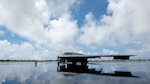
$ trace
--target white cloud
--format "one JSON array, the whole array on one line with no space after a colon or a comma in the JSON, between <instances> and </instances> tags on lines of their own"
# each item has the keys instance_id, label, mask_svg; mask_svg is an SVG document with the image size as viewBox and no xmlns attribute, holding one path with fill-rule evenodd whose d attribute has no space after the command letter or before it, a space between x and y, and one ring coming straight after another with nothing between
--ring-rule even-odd
<instances>
[{"instance_id":1,"label":"white cloud","mask_svg":"<svg viewBox=\"0 0 150 84\"><path fill-rule=\"evenodd\" d=\"M3 30L0 30L0 36L3 36L5 33Z\"/></svg>"},{"instance_id":2,"label":"white cloud","mask_svg":"<svg viewBox=\"0 0 150 84\"><path fill-rule=\"evenodd\" d=\"M49 23L49 19L54 18L58 19L63 17L64 15L64 13L69 13L69 8L72 3L73 5L74 0L71 0L67 1L67 0L62 2L58 0L59 1L51 0L47 0L47 2L44 0L25 0L27 1L21 0L10 1L8 0L1 0L0 7L0 16L2 21L4 21L3 24L4 25L11 31L15 33L32 41L34 41L40 43L46 43L49 38L50 37L46 35L48 31L44 29L44 25ZM65 25L62 25L62 29L63 27ZM53 16L56 15L58 16ZM62 12L63 10L63 14ZM60 15L57 15L58 14ZM69 25L68 26L69 28Z\"/></svg>"},{"instance_id":3,"label":"white cloud","mask_svg":"<svg viewBox=\"0 0 150 84\"><path fill-rule=\"evenodd\" d=\"M62 0L64 1L60 0L46 0L49 8L51 18L57 18L62 15L66 13L70 14L68 13L70 13L69 8L75 3L79 1L80 0Z\"/></svg>"},{"instance_id":4,"label":"white cloud","mask_svg":"<svg viewBox=\"0 0 150 84\"><path fill-rule=\"evenodd\" d=\"M150 46L149 43L150 39L149 37L150 33L149 18L150 12L150 8L148 4L150 2L147 0L142 1L140 0L110 0L107 2L109 2L107 10L108 10L108 15L104 15L98 20L94 19L95 17L91 14L93 13L88 13L85 17L86 24L81 28L82 33L79 38L78 41L80 43L87 46L93 46L93 44L97 46L104 46L102 45L109 46L113 46L117 47L122 48L124 49L126 53L128 53L133 50L134 51L135 51L138 55L139 51L143 54L149 51L147 48L143 47L137 50L136 47L132 48L129 46L129 51L126 46L126 45L132 45L132 42L138 41L146 46Z\"/></svg>"},{"instance_id":5,"label":"white cloud","mask_svg":"<svg viewBox=\"0 0 150 84\"><path fill-rule=\"evenodd\" d=\"M53 53L51 53L46 49L45 49L38 45L34 45L27 42L23 42L20 44L13 44L9 42L6 40L0 40L0 49L1 53L0 55L1 59L46 59L50 58L49 56ZM53 60L54 58L55 57L51 57Z\"/></svg>"},{"instance_id":6,"label":"white cloud","mask_svg":"<svg viewBox=\"0 0 150 84\"><path fill-rule=\"evenodd\" d=\"M39 55L35 53L39 53L43 52L39 50L38 51L34 51L37 49L33 49L37 46L35 45L39 45L43 50L47 50L48 51L41 53L45 55L45 54L49 55L50 52L52 57L54 55L52 52L52 51L58 54L59 53L68 50L75 50L74 43L74 39L77 33L78 33L77 24L76 20L73 20L70 14L69 7L76 1L74 0L67 0L63 1L59 0L25 0L27 1L21 0L16 0L12 1L6 0L1 0L0 3L0 25L4 25L8 30L20 36L29 40L29 42L33 42L34 46L33 44L30 50L29 46L25 47L29 51L22 53L22 52L24 49L23 46L23 44L21 45L16 44L16 46L7 41L4 45L10 46L10 48L13 47L18 48L16 47L21 47L23 50L18 51L16 51L21 53L16 53L16 54L12 51L7 51L12 53L9 54L9 56L16 57L20 55L24 55L23 58L26 54L29 55L33 55L38 58L43 58ZM8 53L4 51L3 54L5 56L4 52L5 53ZM47 25L47 27L44 27L44 25ZM8 42L9 44L9 45L7 44ZM16 56L11 56L14 55Z\"/></svg>"},{"instance_id":7,"label":"white cloud","mask_svg":"<svg viewBox=\"0 0 150 84\"><path fill-rule=\"evenodd\" d=\"M4 25L11 31L19 35L20 36L27 38L30 40L36 41L39 42L43 41L45 36L44 34L45 32L43 28L42 28L44 23L47 21L48 21L48 16L44 15L47 11L48 9L45 7L43 10L43 5L41 5L38 7L42 9L41 10L37 9L36 3L38 3L38 1L30 0L25 0L27 1L21 0L10 1L8 0L1 0L0 6L1 4L0 12L0 16L2 20ZM44 1L43 2L44 4Z\"/></svg>"},{"instance_id":8,"label":"white cloud","mask_svg":"<svg viewBox=\"0 0 150 84\"><path fill-rule=\"evenodd\" d=\"M112 50L107 49L103 49L102 52L104 54L109 54L107 55L114 54L118 54L118 53Z\"/></svg>"},{"instance_id":9,"label":"white cloud","mask_svg":"<svg viewBox=\"0 0 150 84\"><path fill-rule=\"evenodd\" d=\"M64 14L62 17L57 20L51 20L49 24L49 30L47 35L49 35L49 37L51 40L51 45L55 47L53 48L61 48L61 49L66 47L68 44L68 47L72 45L73 45L74 41L74 37L77 35L78 31L77 25L75 24L77 24L76 21L71 20L69 15L68 14Z\"/></svg>"},{"instance_id":10,"label":"white cloud","mask_svg":"<svg viewBox=\"0 0 150 84\"><path fill-rule=\"evenodd\" d=\"M83 44L88 46L89 44L91 46L93 44L101 45L102 44L107 44L106 41L107 43L109 36L108 38L108 34L111 32L107 31L108 30L105 26L101 26L97 24L100 22L97 23L94 19L92 13L88 13L90 14L87 14L85 18L86 22L87 23L83 26L82 26L81 30L83 33L82 35L81 33L80 39L79 37L78 41Z\"/></svg>"},{"instance_id":11,"label":"white cloud","mask_svg":"<svg viewBox=\"0 0 150 84\"><path fill-rule=\"evenodd\" d=\"M149 46L150 37L149 39L150 27L149 29L150 16L149 18L150 12L149 1L147 0L142 1L140 0L108 0L108 9L107 7L108 14L101 16L100 15L101 19L96 20L91 11L85 15L85 24L79 29L77 24L77 20L74 20L70 12L70 8L77 0L62 0L64 1L58 0L12 0L14 1L6 0L0 0L0 25L4 25L8 30L24 38L28 39L29 43L27 42L20 44L13 44L6 40L1 40L1 49L4 51L1 57L6 56L15 57L15 56L19 58L19 55L32 55L38 58L42 58L39 53L41 53L45 56L50 54L50 52L53 56L55 52L59 53L65 51L84 51L79 48L82 47L87 46L87 48L97 47L104 46L104 45L114 47L112 46L123 48L127 53L132 52L140 51L142 53L149 52L150 44ZM131 46L126 47L126 45L134 44L138 46L138 44L132 42L140 42L142 47L138 49L134 48ZM107 49L103 51L109 53L112 51ZM19 49L18 54L12 49L17 50ZM1 36L4 34L1 30L0 34ZM23 52L26 48L28 52ZM8 53L6 52L8 47ZM125 48L129 48L129 50L125 49ZM143 45L146 46L148 47L143 47Z\"/></svg>"}]
</instances>

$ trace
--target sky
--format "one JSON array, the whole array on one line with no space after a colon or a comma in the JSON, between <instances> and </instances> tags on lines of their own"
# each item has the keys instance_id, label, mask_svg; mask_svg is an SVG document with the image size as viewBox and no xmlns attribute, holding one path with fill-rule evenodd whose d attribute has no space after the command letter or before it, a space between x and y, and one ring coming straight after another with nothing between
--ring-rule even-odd
<instances>
[{"instance_id":1,"label":"sky","mask_svg":"<svg viewBox=\"0 0 150 84\"><path fill-rule=\"evenodd\" d=\"M149 26L150 18L150 9L149 0L0 0L0 59L56 59L58 55L59 55L65 52L75 52L87 54L130 54L139 55L134 58L146 59L150 59L150 37L149 39L150 33L150 24Z\"/></svg>"}]
</instances>

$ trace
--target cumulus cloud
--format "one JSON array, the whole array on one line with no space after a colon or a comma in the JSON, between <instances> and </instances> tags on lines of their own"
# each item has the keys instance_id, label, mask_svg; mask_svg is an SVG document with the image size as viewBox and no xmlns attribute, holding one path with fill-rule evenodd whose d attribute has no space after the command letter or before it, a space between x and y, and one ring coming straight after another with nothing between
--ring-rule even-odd
<instances>
[{"instance_id":1,"label":"cumulus cloud","mask_svg":"<svg viewBox=\"0 0 150 84\"><path fill-rule=\"evenodd\" d=\"M70 9L76 3L81 0L52 0L12 0L14 1L6 0L0 0L0 25L4 26L11 32L15 33L15 34L28 40L28 42L24 42L20 44L14 44L6 40L2 40L0 46L3 51L3 56L10 56L17 57L20 55L31 55L36 58L43 58L38 54L42 52L45 56L53 52L58 53L65 51L83 51L79 49L86 49L81 47L85 47L89 48L96 47L95 49L99 49L99 47L104 46L117 47L121 49L126 53L136 53L140 51L140 53L148 53L150 48L149 40L150 42L149 34L150 30L149 28L150 16L149 18L150 12L150 8L147 0L142 1L140 0L108 0L107 14L102 15L98 20L92 13L92 11L85 15L85 22L79 29L77 24L78 20L74 19ZM103 51L108 53L113 51L101 48L103 53ZM0 36L4 35L4 31L0 31ZM17 50L20 46L20 51L13 51L13 48ZM29 52L21 52L26 49ZM7 48L10 53L7 53ZM130 46L133 44L134 46Z\"/></svg>"},{"instance_id":2,"label":"cumulus cloud","mask_svg":"<svg viewBox=\"0 0 150 84\"><path fill-rule=\"evenodd\" d=\"M11 1L5 0L1 0L0 6L1 5L0 11L0 15L3 22L4 27L5 26L11 31L19 35L20 36L27 38L27 39L39 42L43 41L45 36L44 34L45 32L43 28L41 27L43 27L43 23L45 23L48 18L48 15L46 15L47 10L49 10L45 7L44 0L43 1L41 0L37 1L33 0L32 1L28 0L24 1L23 0L17 1L19 0ZM41 4L38 4L39 3Z\"/></svg>"},{"instance_id":3,"label":"cumulus cloud","mask_svg":"<svg viewBox=\"0 0 150 84\"><path fill-rule=\"evenodd\" d=\"M109 55L113 54L114 56L114 54L118 54L118 53L112 50L106 49L104 49L102 50L103 54L108 54Z\"/></svg>"},{"instance_id":4,"label":"cumulus cloud","mask_svg":"<svg viewBox=\"0 0 150 84\"><path fill-rule=\"evenodd\" d=\"M62 17L56 20L56 19L50 21L49 24L49 28L48 28L49 30L47 34L48 36L49 34L49 37L51 41L50 40L51 44L50 45L54 48L60 49L64 49L68 44L68 47L71 46L69 47L73 46L74 42L74 38L77 34L78 33L78 29L76 23L77 25L76 21L70 19L70 15L66 14L65 13Z\"/></svg>"},{"instance_id":5,"label":"cumulus cloud","mask_svg":"<svg viewBox=\"0 0 150 84\"><path fill-rule=\"evenodd\" d=\"M0 30L0 36L3 36L5 33L3 30Z\"/></svg>"},{"instance_id":6,"label":"cumulus cloud","mask_svg":"<svg viewBox=\"0 0 150 84\"><path fill-rule=\"evenodd\" d=\"M49 50L50 53L51 51L57 52L62 52L66 50L71 50L71 49L74 49L74 38L75 36L78 32L76 20L73 20L70 14L69 7L75 2L75 0L69 0L62 1L61 0L26 0L25 2L24 0L20 0L9 1L9 0L2 0L0 1L0 25L2 25L5 26L8 30L14 33L19 36L28 39L29 42L34 42L31 44L29 43L30 45L32 45L31 48L33 47L33 49L29 49L30 52L26 52L22 54L20 53L18 55L25 55L21 57L24 57L26 54L25 53L28 53L28 55L34 55L36 59L36 57L41 56L35 53L33 54L32 51L37 52L37 53L40 53L40 50L39 51L34 51L34 47L36 47L35 45L32 45L33 44L35 43L36 45L38 45L44 49L46 50ZM8 42L4 41L5 44L3 44L12 47L13 45L11 42ZM16 56L17 57L17 55L15 53L13 54L13 51L12 52L11 55L15 57ZM22 48L23 47L23 44L22 45L17 45L15 48L20 46ZM7 49L7 47L4 47L5 49ZM26 47L27 48L27 51L29 47ZM1 31L1 35L2 35L2 31ZM37 56L34 55L34 54L36 54ZM3 52L3 53L6 53L6 52ZM51 53L51 55L54 55ZM10 44L8 45L8 43ZM2 42L3 42L3 39ZM19 52L19 51L16 51ZM47 53L44 53L47 54Z\"/></svg>"},{"instance_id":7,"label":"cumulus cloud","mask_svg":"<svg viewBox=\"0 0 150 84\"><path fill-rule=\"evenodd\" d=\"M80 36L81 37L77 40L82 44L84 44L88 46L93 46L93 44L97 46L102 46L104 45L109 46L113 46L117 47L122 48L124 49L126 53L128 53L132 51L136 52L137 55L139 51L143 53L143 54L149 51L148 49L149 43L148 43L150 39L149 36L150 29L148 21L149 22L150 19L149 18L150 11L149 6L147 3L150 1L146 0L142 1L138 0L131 0L133 1L127 0L108 0L107 14L104 15L98 20L97 21L91 12L89 13L85 16L85 20L86 24L83 25L81 29L82 33ZM132 48L133 47L128 45L132 45L133 44L137 46L141 46L141 48L137 50L136 47ZM136 41L141 43L145 45L134 44L133 42L136 42ZM126 47L127 45L129 46L127 47ZM148 46L147 47L143 47L146 46Z\"/></svg>"},{"instance_id":8,"label":"cumulus cloud","mask_svg":"<svg viewBox=\"0 0 150 84\"><path fill-rule=\"evenodd\" d=\"M1 41L0 42L0 49L1 53L0 55L1 59L42 59L51 58L47 56L51 55L49 54L51 53L47 50L37 45L33 45L27 42L23 42L20 44L13 44L7 41L8 40L3 40Z\"/></svg>"},{"instance_id":9,"label":"cumulus cloud","mask_svg":"<svg viewBox=\"0 0 150 84\"><path fill-rule=\"evenodd\" d=\"M49 38L49 37L47 34L48 31L45 28L44 30L44 25L48 25L49 22L52 22L48 20L52 18L59 19L67 19L62 17L65 16L62 14L67 13L69 13L69 7L73 2L73 0L65 1L64 0L61 4L59 0L58 1L52 0L48 0L47 2L44 0L25 0L27 1L22 0L18 1L19 0L11 1L11 2L8 0L1 0L0 7L0 15L2 22L3 20L3 25L4 25L11 31L19 35L20 36L24 37L32 41L39 42L37 43L42 43L46 42ZM71 27L69 28L74 28L75 27ZM72 22L68 20L70 23ZM61 25L62 27L65 25ZM61 12L64 11L64 13ZM69 27L69 25L67 26Z\"/></svg>"},{"instance_id":10,"label":"cumulus cloud","mask_svg":"<svg viewBox=\"0 0 150 84\"><path fill-rule=\"evenodd\" d=\"M130 10L128 13L128 8L125 8L126 3L124 4L123 2L125 1L116 2L112 0L113 1L109 1L108 9L108 13L111 13L111 15L103 15L101 19L98 20L98 21L94 19L94 16L90 13L86 15L85 20L88 23L84 25L81 31L83 32L79 40L84 44L84 43L89 45L93 44L102 45L117 45L118 43L121 44L126 44L132 41L131 35L133 32L132 33L131 28L133 26L129 26L132 25L130 19L129 21L130 15ZM88 41L81 41L83 40L87 39L86 40ZM86 43L87 42L89 43Z\"/></svg>"},{"instance_id":11,"label":"cumulus cloud","mask_svg":"<svg viewBox=\"0 0 150 84\"><path fill-rule=\"evenodd\" d=\"M81 29L82 34L81 34L79 39L78 40L80 43L88 46L89 44L91 46L93 44L101 45L102 44L107 44L108 40L109 41L108 37L109 39L108 34L110 33L106 27L104 26L99 25L99 22L94 20L94 18L91 12L89 13L85 16L86 25L85 23L84 27L83 25ZM109 42L108 44L110 44Z\"/></svg>"}]
</instances>

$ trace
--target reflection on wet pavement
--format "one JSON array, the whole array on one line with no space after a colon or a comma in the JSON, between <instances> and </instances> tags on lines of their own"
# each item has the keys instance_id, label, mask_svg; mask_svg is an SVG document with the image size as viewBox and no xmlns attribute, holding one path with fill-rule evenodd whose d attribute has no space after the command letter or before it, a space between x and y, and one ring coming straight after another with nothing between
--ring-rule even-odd
<instances>
[{"instance_id":1,"label":"reflection on wet pavement","mask_svg":"<svg viewBox=\"0 0 150 84\"><path fill-rule=\"evenodd\" d=\"M58 65L57 70L59 72L65 72L80 73L93 74L98 75L113 76L128 77L133 77L140 78L137 76L133 76L131 72L132 71L114 71L114 73L104 73L102 72L102 68L98 71L97 72L95 68L90 68L92 69L88 68L88 66L87 65L83 65L69 64L61 64L63 65Z\"/></svg>"},{"instance_id":2,"label":"reflection on wet pavement","mask_svg":"<svg viewBox=\"0 0 150 84\"><path fill-rule=\"evenodd\" d=\"M112 62L106 62L98 63L95 65L91 64L87 64L87 66L74 65L60 64L58 67L57 62L39 62L37 63L35 68L35 62L1 62L0 65L0 83L3 84L100 84L98 83L107 84L113 84L111 83L118 84L149 84L150 80L150 70L149 72L150 66L150 62L125 62L127 63L119 62L120 63L115 62L111 63Z\"/></svg>"}]
</instances>

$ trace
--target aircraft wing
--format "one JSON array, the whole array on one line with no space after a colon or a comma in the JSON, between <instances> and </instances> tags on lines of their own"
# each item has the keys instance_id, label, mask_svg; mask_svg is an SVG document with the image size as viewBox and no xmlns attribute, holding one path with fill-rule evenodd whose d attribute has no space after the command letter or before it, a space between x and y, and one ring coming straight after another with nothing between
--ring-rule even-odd
<instances>
[{"instance_id":1,"label":"aircraft wing","mask_svg":"<svg viewBox=\"0 0 150 84\"><path fill-rule=\"evenodd\" d=\"M136 56L134 55L102 55L99 57L113 57L113 59L128 59L132 56Z\"/></svg>"},{"instance_id":2,"label":"aircraft wing","mask_svg":"<svg viewBox=\"0 0 150 84\"><path fill-rule=\"evenodd\" d=\"M57 57L62 58L95 58L108 57L113 57L115 59L129 59L130 56L136 56L134 55L61 55Z\"/></svg>"}]
</instances>

